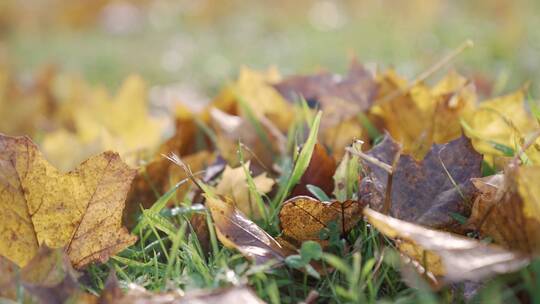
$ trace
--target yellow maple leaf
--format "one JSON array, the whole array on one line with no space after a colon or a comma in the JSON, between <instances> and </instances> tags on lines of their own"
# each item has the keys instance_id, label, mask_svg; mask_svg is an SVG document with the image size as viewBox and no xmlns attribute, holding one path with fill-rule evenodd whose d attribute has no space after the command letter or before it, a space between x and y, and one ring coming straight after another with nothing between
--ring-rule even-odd
<instances>
[{"instance_id":1,"label":"yellow maple leaf","mask_svg":"<svg viewBox=\"0 0 540 304\"><path fill-rule=\"evenodd\" d=\"M527 134L538 128L537 124L526 108L525 99L525 87L513 93L483 102L479 106L466 121L466 135L472 139L473 145L477 151L490 157L504 156L504 152L499 148L502 146L512 149L516 152L521 148ZM537 145L533 145L526 150L526 154L533 164L540 164L540 150Z\"/></svg>"},{"instance_id":2,"label":"yellow maple leaf","mask_svg":"<svg viewBox=\"0 0 540 304\"><path fill-rule=\"evenodd\" d=\"M242 98L257 117L265 116L273 122L283 131L286 131L293 119L293 111L291 106L271 84L280 80L281 76L275 67L270 68L265 72L258 72L242 66L238 79L233 86L233 90L239 98Z\"/></svg>"},{"instance_id":3,"label":"yellow maple leaf","mask_svg":"<svg viewBox=\"0 0 540 304\"><path fill-rule=\"evenodd\" d=\"M219 183L217 184L215 193L221 195L230 197L238 209L239 209L244 213L251 216L253 218L258 218L261 216L256 201L255 194L250 192L247 181L246 170L249 170L249 161L242 166L235 168L233 168L226 166ZM274 184L274 180L268 177L266 173L263 173L253 178L253 179L257 192L262 193L268 193Z\"/></svg>"},{"instance_id":4,"label":"yellow maple leaf","mask_svg":"<svg viewBox=\"0 0 540 304\"><path fill-rule=\"evenodd\" d=\"M115 97L111 98L103 88L96 89L87 103L82 104L74 110L75 133L62 129L53 132L45 136L42 145L44 153L51 162L63 170L70 170L81 161L94 153L109 150L118 151L127 162L134 165L142 158L150 154L159 144L162 140L162 135L167 125L167 120L152 118L149 114L146 103L147 91L143 79L137 76L130 76L125 81ZM71 145L65 145L66 141Z\"/></svg>"},{"instance_id":5,"label":"yellow maple leaf","mask_svg":"<svg viewBox=\"0 0 540 304\"><path fill-rule=\"evenodd\" d=\"M404 150L421 159L433 143L446 143L461 136L460 118L468 118L474 109L476 102L476 94L474 86L468 84L466 79L455 72L451 72L432 88L422 83L417 83L409 89L406 81L398 76L391 70L380 76L378 81L380 86L378 99L381 103L371 110L374 115L381 117L385 128L391 135L403 144ZM387 96L394 96L392 99Z\"/></svg>"},{"instance_id":6,"label":"yellow maple leaf","mask_svg":"<svg viewBox=\"0 0 540 304\"><path fill-rule=\"evenodd\" d=\"M135 242L136 237L131 235L121 225L122 212L129 187L136 172L123 163L117 153L108 152L92 157L80 165L77 169L67 173L60 172L48 163L31 140L26 137L12 137L0 135L0 187L4 190L0 191L0 254L22 267L36 254L40 245L56 248L64 247L74 267L81 268L95 261L105 262L109 257Z\"/></svg>"}]
</instances>

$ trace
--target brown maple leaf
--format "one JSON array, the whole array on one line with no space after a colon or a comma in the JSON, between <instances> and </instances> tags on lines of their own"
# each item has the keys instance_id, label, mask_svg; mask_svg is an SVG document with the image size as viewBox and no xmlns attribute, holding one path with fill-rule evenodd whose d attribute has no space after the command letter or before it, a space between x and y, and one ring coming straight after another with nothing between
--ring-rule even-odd
<instances>
[{"instance_id":1,"label":"brown maple leaf","mask_svg":"<svg viewBox=\"0 0 540 304\"><path fill-rule=\"evenodd\" d=\"M467 217L470 213L472 202L477 192L470 179L481 176L481 168L482 156L474 150L469 140L463 136L446 144L434 144L423 160L417 161L410 155L397 155L399 147L387 134L385 139L371 150L367 154L390 166L395 163L392 170L391 183L388 183L388 173L377 165L369 162L364 162L367 175L361 182L360 191L366 201L376 210L383 210L388 207L389 215L407 221L433 228L455 230L459 228L461 224L456 217L460 215ZM388 192L390 200L384 203Z\"/></svg>"},{"instance_id":2,"label":"brown maple leaf","mask_svg":"<svg viewBox=\"0 0 540 304\"><path fill-rule=\"evenodd\" d=\"M356 112L368 110L373 103L377 90L377 86L371 73L355 60L351 64L348 74L343 77L327 72L322 72L312 75L291 76L276 84L274 86L282 95L290 101L295 101L300 97L305 98L308 103L314 107L319 104L324 111L328 107L334 107L336 102L341 101L346 102L349 107L341 111L342 113L347 112Z\"/></svg>"},{"instance_id":3,"label":"brown maple leaf","mask_svg":"<svg viewBox=\"0 0 540 304\"><path fill-rule=\"evenodd\" d=\"M279 213L280 225L283 232L283 238L294 245L299 246L305 241L312 240L325 245L329 242L322 237L322 233L326 230L333 221L336 225L339 233L345 233L354 227L362 217L362 210L365 205L355 201L349 200L342 202L337 201L329 202L322 202L307 196L298 196L290 199L284 203Z\"/></svg>"}]
</instances>

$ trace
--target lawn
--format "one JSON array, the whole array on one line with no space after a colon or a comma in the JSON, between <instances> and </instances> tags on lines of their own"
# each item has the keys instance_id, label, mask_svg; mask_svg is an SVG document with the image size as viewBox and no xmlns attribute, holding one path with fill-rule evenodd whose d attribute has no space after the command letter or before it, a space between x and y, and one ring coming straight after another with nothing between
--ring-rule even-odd
<instances>
[{"instance_id":1,"label":"lawn","mask_svg":"<svg viewBox=\"0 0 540 304\"><path fill-rule=\"evenodd\" d=\"M31 223L43 204L52 212L44 221L55 222L66 212L81 217L67 241L55 243L67 265L52 267L75 267L80 273L74 287L32 273L26 265L49 267L50 259L34 260L11 254L11 231L23 232L8 225L18 220L0 222L0 270L14 275L0 283L0 303L25 302L120 302L122 295L107 295L111 273L117 276L116 286L128 293L136 286L144 288L150 303L158 303L156 294L165 292L180 303L199 290L220 292L234 286L247 286L265 303L540 303L539 216L537 163L540 159L538 93L540 61L540 5L534 1L427 1L392 2L316 1L249 3L242 1L128 1L64 2L54 0L25 4L10 0L0 7L0 163L0 199L6 220L20 193ZM108 212L111 225L127 228L138 240L102 254L91 263L74 261L72 245L85 213L47 199L47 191L77 204L88 190L108 204ZM93 179L79 181L55 172L76 169L74 176L108 176L105 169L77 164L90 157L99 165L102 157L112 163L106 149L119 154L118 174L111 174L109 186L89 186ZM23 175L19 164L35 159L24 154L31 146L48 160L36 163L36 178L26 181L32 166ZM312 196L306 218L287 209L305 203L301 195ZM391 137L399 143L399 151L389 159ZM33 193L41 193L40 207L32 211ZM34 252L43 244L37 223ZM494 204L478 224L479 213L487 203ZM430 208L440 202L444 218ZM505 184L484 178L504 175ZM193 295L203 304L217 300ZM286 78L291 75L316 75L312 78ZM323 227L310 234L312 222ZM44 229L50 235L57 225ZM354 59L362 64L356 71ZM503 204L515 206L509 212Z\"/></svg>"}]
</instances>

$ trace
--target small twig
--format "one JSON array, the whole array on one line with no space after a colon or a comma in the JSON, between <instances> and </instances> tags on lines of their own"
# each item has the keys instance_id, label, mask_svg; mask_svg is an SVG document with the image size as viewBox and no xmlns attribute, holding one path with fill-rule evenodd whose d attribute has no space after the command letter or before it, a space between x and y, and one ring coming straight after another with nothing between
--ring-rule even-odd
<instances>
[{"instance_id":1,"label":"small twig","mask_svg":"<svg viewBox=\"0 0 540 304\"><path fill-rule=\"evenodd\" d=\"M377 102L377 104L383 104L391 100L401 96L405 94L411 90L415 86L419 83L424 81L436 72L453 60L465 50L474 46L473 40L467 40L461 44L461 45L432 66L420 74L408 85L404 88L395 90L390 93L386 95Z\"/></svg>"},{"instance_id":2,"label":"small twig","mask_svg":"<svg viewBox=\"0 0 540 304\"><path fill-rule=\"evenodd\" d=\"M393 171L392 166L385 163L371 156L353 148L349 147L348 146L345 150L350 153L354 155L358 156L364 160L365 160L371 163L384 170L389 174L392 174Z\"/></svg>"},{"instance_id":3,"label":"small twig","mask_svg":"<svg viewBox=\"0 0 540 304\"><path fill-rule=\"evenodd\" d=\"M199 184L199 182L194 175L189 166L182 161L179 156L174 153L172 153L168 155L162 154L162 156L180 167L185 171L188 176L189 179L203 192L205 192L203 187Z\"/></svg>"}]
</instances>

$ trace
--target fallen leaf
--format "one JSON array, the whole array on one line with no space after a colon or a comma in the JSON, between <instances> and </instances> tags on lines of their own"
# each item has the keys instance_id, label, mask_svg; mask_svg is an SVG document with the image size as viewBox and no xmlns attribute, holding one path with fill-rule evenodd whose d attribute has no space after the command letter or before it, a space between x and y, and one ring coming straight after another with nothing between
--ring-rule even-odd
<instances>
[{"instance_id":1,"label":"fallen leaf","mask_svg":"<svg viewBox=\"0 0 540 304\"><path fill-rule=\"evenodd\" d=\"M0 276L0 299L4 298L14 300L17 298L17 287L15 279L18 270L18 266L14 263L8 259L0 255L0 273L2 273L2 276Z\"/></svg>"},{"instance_id":2,"label":"fallen leaf","mask_svg":"<svg viewBox=\"0 0 540 304\"><path fill-rule=\"evenodd\" d=\"M423 160L417 161L409 155L401 154L393 167L390 194L390 204L389 214L393 217L428 227L446 230L459 230L462 223L455 217L460 215L466 217L470 214L472 202L477 192L470 179L481 176L481 168L482 156L474 150L469 140L465 136L445 144L434 144ZM388 173L374 164L364 161L364 166L368 173L361 183L360 188L364 200L368 201L370 206L376 210L384 210L388 179ZM388 136L382 142L376 146L367 154L389 165L393 164L399 149L397 144Z\"/></svg>"},{"instance_id":3,"label":"fallen leaf","mask_svg":"<svg viewBox=\"0 0 540 304\"><path fill-rule=\"evenodd\" d=\"M197 303L234 303L234 302L250 304L264 304L265 302L258 298L256 294L249 288L245 286L240 286L238 287L224 288L211 291L206 291L192 292L187 294L182 300L186 303L196 304Z\"/></svg>"},{"instance_id":4,"label":"fallen leaf","mask_svg":"<svg viewBox=\"0 0 540 304\"><path fill-rule=\"evenodd\" d=\"M151 117L147 108L147 91L143 80L137 76L132 76L127 78L115 97L111 98L106 90L102 88L95 89L87 101L74 110L74 117L75 131L60 129L45 136L42 144L43 152L54 165L64 170L70 170L83 160L96 152L102 152L106 150L118 151L130 164L135 165L142 159L152 154L162 140L162 136L168 123L166 119L159 119ZM69 147L62 143L69 142Z\"/></svg>"},{"instance_id":5,"label":"fallen leaf","mask_svg":"<svg viewBox=\"0 0 540 304\"><path fill-rule=\"evenodd\" d=\"M436 95L436 104L433 117L433 142L439 144L445 143L458 138L462 135L461 118L467 120L472 114L476 106L476 92L475 87L471 84L467 84L462 87L446 93L447 92Z\"/></svg>"},{"instance_id":6,"label":"fallen leaf","mask_svg":"<svg viewBox=\"0 0 540 304\"><path fill-rule=\"evenodd\" d=\"M477 240L427 228L408 222L384 215L369 208L364 208L364 214L368 222L386 236L394 240L401 253L415 262L420 270L436 284L440 284L470 280L479 281L497 275L516 271L526 266L530 261L530 257L520 253L512 252L497 246L484 244Z\"/></svg>"},{"instance_id":7,"label":"fallen leaf","mask_svg":"<svg viewBox=\"0 0 540 304\"><path fill-rule=\"evenodd\" d=\"M242 255L258 264L263 264L272 261L280 263L291 253L283 247L272 237L248 218L234 206L230 199L224 198L219 198L215 196L206 195L206 205L210 211L215 227L218 238L225 247L238 250Z\"/></svg>"},{"instance_id":8,"label":"fallen leaf","mask_svg":"<svg viewBox=\"0 0 540 304\"><path fill-rule=\"evenodd\" d=\"M354 227L361 218L361 215L364 205L356 201L348 200L344 202L335 201L333 202L323 202L307 196L296 196L284 202L279 214L280 224L283 233L282 237L295 245L299 245L306 241L310 240L318 242L322 245L327 245L328 241L322 238L322 234L324 230L329 228L330 223L334 222L339 232L342 234L347 232Z\"/></svg>"},{"instance_id":9,"label":"fallen leaf","mask_svg":"<svg viewBox=\"0 0 540 304\"><path fill-rule=\"evenodd\" d=\"M179 290L174 290L166 292L151 292L140 286L133 283L128 285L126 292L122 292L116 275L112 273L107 280L105 288L99 299L99 304L142 304L191 303L195 304L214 303L231 303L236 302L250 304L260 304L265 303L257 297L257 296L248 286L242 286L214 289L216 290L196 290L185 293Z\"/></svg>"},{"instance_id":10,"label":"fallen leaf","mask_svg":"<svg viewBox=\"0 0 540 304\"><path fill-rule=\"evenodd\" d=\"M462 133L460 119L469 117L474 109L476 102L476 93L473 85L468 83L466 79L453 71L431 88L421 82L409 88L405 80L396 75L394 71L390 70L380 76L378 80L380 88L376 104L371 110L372 114L382 118L384 129L390 133L396 140L402 143L404 151L418 159L422 159L433 143L445 143L460 137ZM402 94L393 94L401 90L405 92ZM387 100L388 96L395 96Z\"/></svg>"},{"instance_id":11,"label":"fallen leaf","mask_svg":"<svg viewBox=\"0 0 540 304\"><path fill-rule=\"evenodd\" d=\"M526 88L522 88L513 93L483 102L466 121L469 126L465 129L467 136L471 138L473 145L477 151L488 156L491 163L493 163L493 157L508 156L506 151L502 150L501 146L514 151L518 151L523 144L526 136L537 128L538 124L529 113L525 101L525 92ZM539 140L536 144L532 145L526 150L526 154L533 164L540 164L540 153Z\"/></svg>"},{"instance_id":12,"label":"fallen leaf","mask_svg":"<svg viewBox=\"0 0 540 304\"><path fill-rule=\"evenodd\" d=\"M407 82L399 77L394 71L390 70L380 76L378 80L380 89L378 93L376 104L371 110L372 114L380 117L383 122L383 127L394 138L403 145L404 150L408 153L412 154L419 158L423 156L431 144L431 140L433 132L432 123L434 108L435 107L434 98L430 90L426 85L419 83L408 90L403 94L399 94L387 101L379 101L401 90L405 90L407 86Z\"/></svg>"},{"instance_id":13,"label":"fallen leaf","mask_svg":"<svg viewBox=\"0 0 540 304\"><path fill-rule=\"evenodd\" d=\"M26 266L20 269L13 263L11 267L18 270L10 273L3 272L3 280L9 284L0 282L0 296L7 297L15 300L16 298L8 296L10 292L16 295L17 289L24 290L22 294L25 303L34 301L47 304L67 303L85 298L91 296L84 292L81 286L77 281L79 274L75 272L71 266L68 258L62 248L52 249L42 245L37 253ZM82 303L80 300L75 302Z\"/></svg>"},{"instance_id":14,"label":"fallen leaf","mask_svg":"<svg viewBox=\"0 0 540 304\"><path fill-rule=\"evenodd\" d=\"M300 180L292 190L289 197L293 197L302 195L307 196L313 196L313 195L306 186L311 185L316 186L325 192L329 196L334 189L333 177L336 170L336 163L334 159L327 154L325 147L317 143L314 147L312 155L308 166Z\"/></svg>"},{"instance_id":15,"label":"fallen leaf","mask_svg":"<svg viewBox=\"0 0 540 304\"><path fill-rule=\"evenodd\" d=\"M359 63L354 59L350 65L348 74L344 76L337 75L327 72L323 72L312 75L289 77L278 83L273 86L286 98L292 102L297 101L299 97L304 98L313 108L318 106L326 112L328 110L338 110L342 114L342 118L350 117L356 113L365 111L370 108L373 103L377 90L377 85L371 72L366 69ZM347 107L337 107L343 103Z\"/></svg>"},{"instance_id":16,"label":"fallen leaf","mask_svg":"<svg viewBox=\"0 0 540 304\"><path fill-rule=\"evenodd\" d=\"M327 147L328 147L334 159L338 161L342 159L345 153L345 148L353 142L357 140L361 140L365 142L369 142L369 135L358 118L359 117L354 117L344 120L342 120L337 124L333 126L321 125L320 136L320 141ZM324 122L324 120L320 123Z\"/></svg>"},{"instance_id":17,"label":"fallen leaf","mask_svg":"<svg viewBox=\"0 0 540 304\"><path fill-rule=\"evenodd\" d=\"M304 98L311 107L318 107L325 112L321 123L321 141L329 147L337 160L341 159L344 153L344 149L352 140L364 138L366 134L361 124L356 116L360 113L365 112L371 107L374 102L377 91L377 84L371 72L353 59L347 75L343 76L337 75L327 72L321 72L313 75L297 76L291 76L276 84L274 86L281 94L291 102L297 101L300 97Z\"/></svg>"},{"instance_id":18,"label":"fallen leaf","mask_svg":"<svg viewBox=\"0 0 540 304\"><path fill-rule=\"evenodd\" d=\"M247 182L246 170L249 172L249 161L242 166L233 169L232 167L226 166L222 174L221 180L220 180L215 189L215 193L218 195L226 196L231 199L234 204L240 211L254 219L260 218L261 216L254 193L251 193ZM273 179L269 178L266 173L262 173L259 175L252 178L257 191L260 194L264 194L270 192L275 183Z\"/></svg>"},{"instance_id":19,"label":"fallen leaf","mask_svg":"<svg viewBox=\"0 0 540 304\"><path fill-rule=\"evenodd\" d=\"M496 243L508 249L536 255L540 255L540 167L536 166L519 167L514 170L509 169L506 174L499 174L475 180L474 183L481 193L475 201L469 224L478 230L483 237L489 237Z\"/></svg>"},{"instance_id":20,"label":"fallen leaf","mask_svg":"<svg viewBox=\"0 0 540 304\"><path fill-rule=\"evenodd\" d=\"M52 248L64 247L74 267L80 269L92 262L104 262L112 255L132 244L136 241L136 237L130 235L121 225L122 212L127 192L135 171L122 162L118 154L111 152L104 152L85 161L76 170L62 174L48 163L28 137L12 137L0 135L0 184L3 190L0 196L0 214L5 220L0 225L0 253L20 266L26 265L35 255L40 245L46 245Z\"/></svg>"},{"instance_id":21,"label":"fallen leaf","mask_svg":"<svg viewBox=\"0 0 540 304\"><path fill-rule=\"evenodd\" d=\"M293 120L293 113L290 106L286 101L271 84L275 83L281 79L281 77L277 69L273 67L263 72L258 72L242 66L237 81L231 86L236 98L241 98L249 107L254 113L257 118L266 117L271 121L282 131L286 131ZM238 112L241 116L246 117L246 115L241 108Z\"/></svg>"},{"instance_id":22,"label":"fallen leaf","mask_svg":"<svg viewBox=\"0 0 540 304\"><path fill-rule=\"evenodd\" d=\"M27 292L42 303L46 304L67 303L75 299L79 299L85 296L83 289L77 281L78 274L72 269L68 258L61 249L52 249L45 247L41 247L36 255L25 267L21 269L21 279L22 285Z\"/></svg>"},{"instance_id":23,"label":"fallen leaf","mask_svg":"<svg viewBox=\"0 0 540 304\"><path fill-rule=\"evenodd\" d=\"M274 156L279 149L275 146L277 142L273 136L264 129L260 130L265 134L259 134L249 122L244 118L240 116L230 115L216 108L212 108L210 111L212 125L216 134L217 147L220 154L231 165L236 166L240 165L238 155L239 143L242 143L242 149L245 161L250 159L261 163L266 167L272 167Z\"/></svg>"},{"instance_id":24,"label":"fallen leaf","mask_svg":"<svg viewBox=\"0 0 540 304\"><path fill-rule=\"evenodd\" d=\"M63 110L63 105L55 101L52 90L53 84L58 75L56 68L52 65L48 65L40 69L33 75L29 78L25 76L25 81L20 81L21 77L10 70L6 68L0 68L0 132L3 133L17 135L35 135L36 131L50 128L52 126L56 125L56 117L59 111Z\"/></svg>"},{"instance_id":25,"label":"fallen leaf","mask_svg":"<svg viewBox=\"0 0 540 304\"><path fill-rule=\"evenodd\" d=\"M140 207L148 208L152 206L156 200L174 186L178 182L187 177L183 170L179 170L167 159L162 155L168 155L172 153L181 156L186 163L195 171L203 170L206 166L214 161L216 155L205 149L199 149L197 143L199 139L203 141L206 149L206 137L202 136L196 121L196 113L191 112L186 106L179 105L176 110L176 132L172 137L160 146L159 150L154 156L152 160L140 169L133 182L128 197L125 211L124 212L124 223L129 227L133 227L137 216L140 212ZM178 202L182 201L190 188L185 186L178 188L176 196Z\"/></svg>"}]
</instances>

